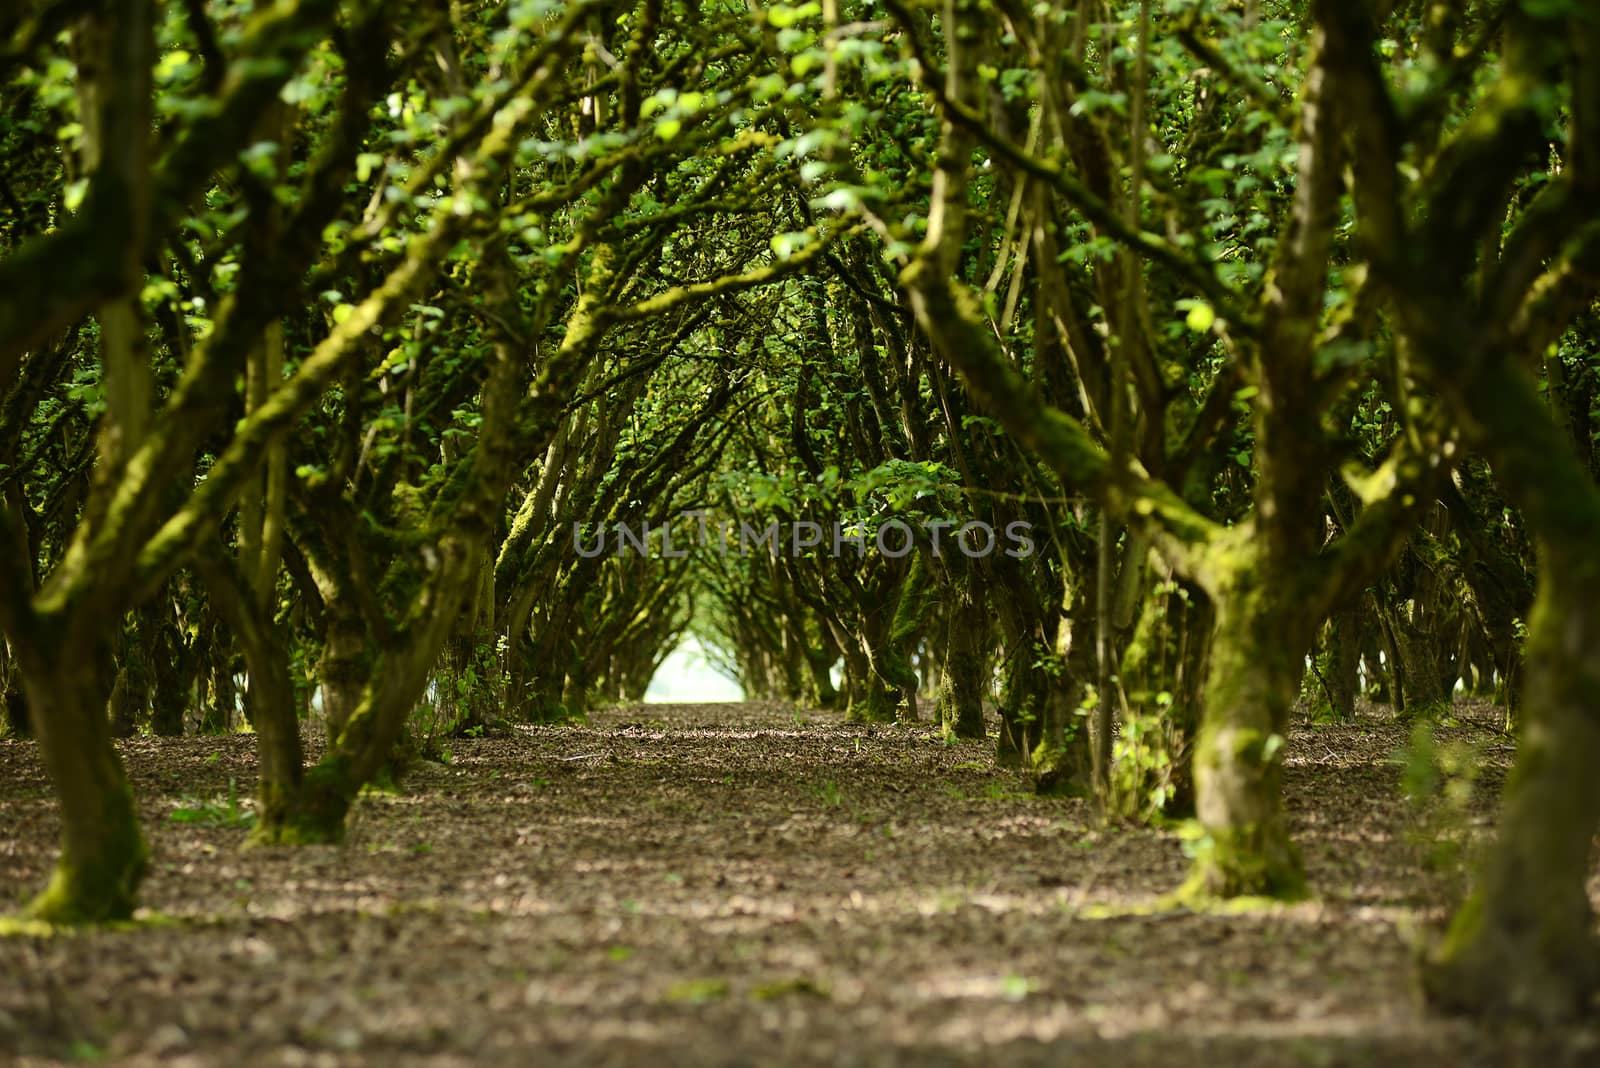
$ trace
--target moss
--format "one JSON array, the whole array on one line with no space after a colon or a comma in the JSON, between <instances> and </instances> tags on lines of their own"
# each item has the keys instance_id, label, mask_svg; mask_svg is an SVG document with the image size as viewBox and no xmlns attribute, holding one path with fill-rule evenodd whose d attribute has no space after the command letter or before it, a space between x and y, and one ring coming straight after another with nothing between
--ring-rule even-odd
<instances>
[{"instance_id":1,"label":"moss","mask_svg":"<svg viewBox=\"0 0 1600 1068\"><path fill-rule=\"evenodd\" d=\"M792 995L811 997L826 1000L832 997L831 988L826 984L802 976L783 979L757 985L750 990L750 998L759 1001L772 1001Z\"/></svg>"},{"instance_id":2,"label":"moss","mask_svg":"<svg viewBox=\"0 0 1600 1068\"><path fill-rule=\"evenodd\" d=\"M1273 566L1257 538L1240 543L1232 532L1213 546L1207 583L1216 609L1202 723L1195 754L1196 808L1206 832L1194 854L1195 866L1180 894L1195 899L1258 896L1291 901L1306 892L1302 862L1288 835L1282 812L1281 755L1288 710L1295 699L1316 620L1293 593L1295 573Z\"/></svg>"},{"instance_id":3,"label":"moss","mask_svg":"<svg viewBox=\"0 0 1600 1068\"><path fill-rule=\"evenodd\" d=\"M1081 748L1053 746L1041 743L1031 754L1029 773L1033 782L1035 794L1045 796L1085 796L1089 794L1088 781Z\"/></svg>"},{"instance_id":4,"label":"moss","mask_svg":"<svg viewBox=\"0 0 1600 1068\"><path fill-rule=\"evenodd\" d=\"M847 721L858 723L894 723L900 701L898 692L888 687L878 676L873 675L867 680L865 698L858 700L853 700L846 714Z\"/></svg>"},{"instance_id":5,"label":"moss","mask_svg":"<svg viewBox=\"0 0 1600 1068\"><path fill-rule=\"evenodd\" d=\"M22 915L12 916L0 916L0 938L14 937L23 938L44 938L64 936L88 932L83 925L58 924ZM107 921L94 925L94 930L127 931L180 928L193 925L198 921L189 917L178 917L146 909L135 919Z\"/></svg>"},{"instance_id":6,"label":"moss","mask_svg":"<svg viewBox=\"0 0 1600 1068\"><path fill-rule=\"evenodd\" d=\"M147 865L148 855L142 837L134 826L131 835L103 856L90 861L74 860L63 854L47 887L27 908L26 917L50 924L63 925L97 924L130 919L136 906L136 891Z\"/></svg>"},{"instance_id":7,"label":"moss","mask_svg":"<svg viewBox=\"0 0 1600 1068\"><path fill-rule=\"evenodd\" d=\"M1282 738L1278 734L1246 728L1232 732L1230 739L1233 760L1238 763L1264 772L1282 744Z\"/></svg>"},{"instance_id":8,"label":"moss","mask_svg":"<svg viewBox=\"0 0 1600 1068\"><path fill-rule=\"evenodd\" d=\"M38 938L51 937L58 933L61 929L50 923L24 916L0 916L0 938L14 937L25 938Z\"/></svg>"},{"instance_id":9,"label":"moss","mask_svg":"<svg viewBox=\"0 0 1600 1068\"><path fill-rule=\"evenodd\" d=\"M101 800L100 822L89 843L68 835L50 883L27 908L25 917L57 925L97 924L130 919L136 906L136 890L148 866L148 849L138 825L132 789L124 780Z\"/></svg>"},{"instance_id":10,"label":"moss","mask_svg":"<svg viewBox=\"0 0 1600 1068\"><path fill-rule=\"evenodd\" d=\"M1295 901L1306 897L1307 888L1299 852L1279 825L1247 824L1227 830L1212 828L1195 853L1193 868L1187 880L1177 893L1178 900L1205 905L1221 899L1266 899L1276 901Z\"/></svg>"},{"instance_id":11,"label":"moss","mask_svg":"<svg viewBox=\"0 0 1600 1068\"><path fill-rule=\"evenodd\" d=\"M560 725L587 722L587 709L581 704L567 704L558 699L546 699L530 703L526 708L524 714L524 722L542 725Z\"/></svg>"},{"instance_id":12,"label":"moss","mask_svg":"<svg viewBox=\"0 0 1600 1068\"><path fill-rule=\"evenodd\" d=\"M345 819L356 791L344 760L332 757L310 768L302 784L264 812L248 842L254 846L332 844L342 841L345 831Z\"/></svg>"},{"instance_id":13,"label":"moss","mask_svg":"<svg viewBox=\"0 0 1600 1068\"><path fill-rule=\"evenodd\" d=\"M1586 930L1572 931L1569 937L1552 930L1533 931L1522 923L1509 927L1495 923L1488 898L1481 890L1471 895L1454 917L1444 937L1423 962L1421 972L1423 990L1429 1002L1438 1009L1475 1016L1510 1017L1557 1022L1583 1018L1590 1010L1593 997L1600 991L1600 952Z\"/></svg>"}]
</instances>

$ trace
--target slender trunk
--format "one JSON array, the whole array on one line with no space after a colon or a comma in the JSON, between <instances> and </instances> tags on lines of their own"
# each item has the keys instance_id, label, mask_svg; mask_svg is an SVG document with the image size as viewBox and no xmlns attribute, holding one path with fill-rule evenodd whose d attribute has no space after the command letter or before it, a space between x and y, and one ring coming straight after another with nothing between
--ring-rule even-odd
<instances>
[{"instance_id":1,"label":"slender trunk","mask_svg":"<svg viewBox=\"0 0 1600 1068\"><path fill-rule=\"evenodd\" d=\"M211 651L207 661L208 678L203 682L209 689L208 699L203 702L198 732L203 734L218 734L232 731L234 723L234 713L237 703L237 689L234 678L233 649L233 635L220 624L213 629L210 643Z\"/></svg>"},{"instance_id":2,"label":"slender trunk","mask_svg":"<svg viewBox=\"0 0 1600 1068\"><path fill-rule=\"evenodd\" d=\"M946 614L945 652L936 706L936 716L946 737L979 738L984 736L982 701L987 687L990 622L985 599L970 565L962 567L950 588L954 599Z\"/></svg>"},{"instance_id":3,"label":"slender trunk","mask_svg":"<svg viewBox=\"0 0 1600 1068\"><path fill-rule=\"evenodd\" d=\"M867 722L869 718L866 708L869 682L872 675L864 653L855 642L847 640L840 643L843 666L841 694L848 722Z\"/></svg>"},{"instance_id":4,"label":"slender trunk","mask_svg":"<svg viewBox=\"0 0 1600 1068\"><path fill-rule=\"evenodd\" d=\"M1121 660L1119 673L1131 716L1143 719L1137 743L1151 747L1164 758L1138 762L1131 770L1139 778L1130 796L1118 798L1126 813L1137 814L1157 810L1172 815L1193 813L1193 751L1199 722L1209 636L1213 626L1209 601L1199 588L1181 581L1161 581L1149 592ZM1128 775L1119 777L1119 791L1127 784Z\"/></svg>"},{"instance_id":5,"label":"slender trunk","mask_svg":"<svg viewBox=\"0 0 1600 1068\"><path fill-rule=\"evenodd\" d=\"M1354 719L1361 652L1359 642L1359 607L1352 604L1336 613L1330 622L1328 633L1326 662L1323 671L1329 692L1331 711L1338 720L1347 722Z\"/></svg>"},{"instance_id":6,"label":"slender trunk","mask_svg":"<svg viewBox=\"0 0 1600 1068\"><path fill-rule=\"evenodd\" d=\"M870 675L866 719L877 722L917 722L916 703L917 679L908 657L892 644L887 634L880 634L876 628L865 627L861 637Z\"/></svg>"},{"instance_id":7,"label":"slender trunk","mask_svg":"<svg viewBox=\"0 0 1600 1068\"><path fill-rule=\"evenodd\" d=\"M144 628L150 642L151 694L150 724L152 733L160 737L182 736L189 691L189 679L184 666L189 654L170 614L170 605L163 599L144 611Z\"/></svg>"},{"instance_id":8,"label":"slender trunk","mask_svg":"<svg viewBox=\"0 0 1600 1068\"><path fill-rule=\"evenodd\" d=\"M10 737L18 739L30 738L33 734L27 698L23 688L14 688L8 680L3 693L3 711L5 727Z\"/></svg>"},{"instance_id":9,"label":"slender trunk","mask_svg":"<svg viewBox=\"0 0 1600 1068\"><path fill-rule=\"evenodd\" d=\"M832 681L831 672L833 661L837 659L821 648L807 643L805 649L806 665L811 679L807 689L807 698L816 708L834 708L838 705L839 693Z\"/></svg>"},{"instance_id":10,"label":"slender trunk","mask_svg":"<svg viewBox=\"0 0 1600 1068\"><path fill-rule=\"evenodd\" d=\"M1411 688L1406 676L1406 667L1392 612L1387 605L1389 599L1386 592L1380 592L1374 601L1377 607L1376 619L1384 669L1384 683L1393 714L1398 718L1407 717Z\"/></svg>"},{"instance_id":11,"label":"slender trunk","mask_svg":"<svg viewBox=\"0 0 1600 1068\"><path fill-rule=\"evenodd\" d=\"M256 734L259 766L258 795L262 807L255 835L259 840L279 841L277 830L288 801L300 788L304 774L304 762L299 733L299 725L287 655L281 640L269 626L245 645L250 674L246 701L251 710Z\"/></svg>"},{"instance_id":12,"label":"slender trunk","mask_svg":"<svg viewBox=\"0 0 1600 1068\"><path fill-rule=\"evenodd\" d=\"M114 672L112 685L107 701L107 716L113 736L120 738L130 737L136 732L138 713L143 701L134 683L130 656L137 655L135 643L129 641L127 628L114 632L113 639Z\"/></svg>"},{"instance_id":13,"label":"slender trunk","mask_svg":"<svg viewBox=\"0 0 1600 1068\"><path fill-rule=\"evenodd\" d=\"M1043 666L1042 649L1023 647L1008 649L1002 675L998 708L1000 723L995 760L1002 766L1018 766L1030 762L1044 740L1044 729L1050 690L1050 676Z\"/></svg>"},{"instance_id":14,"label":"slender trunk","mask_svg":"<svg viewBox=\"0 0 1600 1068\"><path fill-rule=\"evenodd\" d=\"M1214 616L1210 602L1198 588L1193 588L1190 599L1182 604L1183 626L1177 653L1179 666L1171 705L1167 711L1170 756L1172 763L1165 813L1169 816L1189 816L1194 814L1196 805L1194 775L1196 741L1203 712L1203 688L1209 672Z\"/></svg>"},{"instance_id":15,"label":"slender trunk","mask_svg":"<svg viewBox=\"0 0 1600 1068\"><path fill-rule=\"evenodd\" d=\"M272 619L270 601L264 610L246 576L220 554L196 560L196 568L206 583L209 600L240 643L246 661L248 681L245 700L256 735L259 768L258 795L262 807L253 840L270 842L281 841L288 801L300 787L303 776L303 761L293 683L286 641Z\"/></svg>"},{"instance_id":16,"label":"slender trunk","mask_svg":"<svg viewBox=\"0 0 1600 1068\"><path fill-rule=\"evenodd\" d=\"M888 620L881 618L888 613L886 609L879 609L876 613L867 615L862 621L856 635L863 672L859 677L862 688L861 701L851 709L851 719L869 722L895 722L907 689L915 692L914 674L907 664L902 665L890 647ZM905 673L898 671L903 665Z\"/></svg>"}]
</instances>

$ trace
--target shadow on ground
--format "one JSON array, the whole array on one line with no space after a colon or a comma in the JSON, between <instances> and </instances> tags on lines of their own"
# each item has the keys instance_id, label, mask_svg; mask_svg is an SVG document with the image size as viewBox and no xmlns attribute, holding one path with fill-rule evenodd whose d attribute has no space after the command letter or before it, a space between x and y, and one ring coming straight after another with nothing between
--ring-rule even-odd
<instances>
[{"instance_id":1,"label":"shadow on ground","mask_svg":"<svg viewBox=\"0 0 1600 1068\"><path fill-rule=\"evenodd\" d=\"M177 809L222 808L229 789L248 797L255 769L249 736L125 743L155 857L143 898L158 920L134 930L0 939L0 1059L158 1064L1011 1065L1471 1065L1600 1063L1593 1034L1514 1035L1425 1016L1417 1006L1411 962L1416 934L1440 916L1459 876L1425 863L1430 826L1398 794L1395 755L1408 733L1370 712L1354 725L1297 729L1290 748L1291 809L1319 898L1242 916L1156 910L1185 869L1179 836L1144 828L1099 828L1081 800L1033 797L1020 777L991 769L986 744L944 744L912 730L862 727L772 704L623 707L575 728L521 728L504 737L453 741L450 765L423 765L405 795L363 799L343 847L240 851L244 829L174 820ZM0 741L0 909L20 904L45 881L57 831L47 783L31 744ZM1480 801L1461 833L1482 829L1489 808Z\"/></svg>"}]
</instances>

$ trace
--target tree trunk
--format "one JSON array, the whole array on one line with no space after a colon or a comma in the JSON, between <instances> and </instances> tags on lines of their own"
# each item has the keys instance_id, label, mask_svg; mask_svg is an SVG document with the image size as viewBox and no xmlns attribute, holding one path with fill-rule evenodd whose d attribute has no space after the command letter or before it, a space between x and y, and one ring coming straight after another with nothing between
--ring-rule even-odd
<instances>
[{"instance_id":1,"label":"tree trunk","mask_svg":"<svg viewBox=\"0 0 1600 1068\"><path fill-rule=\"evenodd\" d=\"M330 744L342 731L357 709L372 661L372 656L367 644L366 629L359 616L348 609L342 611L330 603L327 615L320 666L322 708Z\"/></svg>"},{"instance_id":2,"label":"tree trunk","mask_svg":"<svg viewBox=\"0 0 1600 1068\"><path fill-rule=\"evenodd\" d=\"M863 629L862 642L869 670L867 717L870 721L887 722L900 721L913 723L917 721L916 696L918 681L909 659L887 634L872 627Z\"/></svg>"},{"instance_id":3,"label":"tree trunk","mask_svg":"<svg viewBox=\"0 0 1600 1068\"><path fill-rule=\"evenodd\" d=\"M128 656L130 645L126 626L111 630L111 655L112 683L107 699L106 713L112 735L117 738L131 737L135 733L139 701L131 691L129 675Z\"/></svg>"},{"instance_id":4,"label":"tree trunk","mask_svg":"<svg viewBox=\"0 0 1600 1068\"><path fill-rule=\"evenodd\" d=\"M1600 493L1551 418L1533 383L1514 367L1492 367L1458 397L1481 427L1490 461L1537 538L1541 572L1529 622L1520 744L1515 768L1505 790L1500 827L1477 886L1424 968L1424 989L1440 1007L1475 1015L1511 1015L1546 1020L1586 1017L1600 988L1600 966L1586 884L1595 832L1600 819L1600 653L1600 564L1592 550L1593 531L1600 527Z\"/></svg>"},{"instance_id":5,"label":"tree trunk","mask_svg":"<svg viewBox=\"0 0 1600 1068\"><path fill-rule=\"evenodd\" d=\"M1376 611L1375 615L1382 656L1384 685L1393 714L1398 718L1406 717L1412 688L1406 676L1406 664L1402 654L1393 614L1387 605L1388 595L1380 590L1375 599Z\"/></svg>"},{"instance_id":6,"label":"tree trunk","mask_svg":"<svg viewBox=\"0 0 1600 1068\"><path fill-rule=\"evenodd\" d=\"M950 587L954 599L946 614L945 652L936 705L936 716L946 737L980 738L984 736L982 701L987 689L990 622L985 598L982 594L972 567L964 566Z\"/></svg>"},{"instance_id":7,"label":"tree trunk","mask_svg":"<svg viewBox=\"0 0 1600 1068\"><path fill-rule=\"evenodd\" d=\"M148 852L139 826L133 795L111 737L105 713L110 665L84 648L64 643L58 660L26 676L27 690L40 748L59 799L62 828L61 852L51 884L28 906L29 915L46 922L68 924L94 923L131 918L136 902L136 889L146 869Z\"/></svg>"},{"instance_id":8,"label":"tree trunk","mask_svg":"<svg viewBox=\"0 0 1600 1068\"><path fill-rule=\"evenodd\" d=\"M1378 592L1370 591L1361 598L1359 637L1361 657L1365 673L1365 696L1376 704L1391 704L1394 700L1392 696L1396 689L1383 650L1387 644L1387 632L1379 613Z\"/></svg>"},{"instance_id":9,"label":"tree trunk","mask_svg":"<svg viewBox=\"0 0 1600 1068\"><path fill-rule=\"evenodd\" d=\"M5 726L10 737L17 739L31 738L33 735L28 704L25 692L21 689L12 689L8 687L3 694Z\"/></svg>"},{"instance_id":10,"label":"tree trunk","mask_svg":"<svg viewBox=\"0 0 1600 1068\"><path fill-rule=\"evenodd\" d=\"M1360 614L1358 604L1351 604L1334 614L1328 629L1326 662L1323 671L1328 688L1331 710L1336 719L1346 723L1354 719L1356 697L1359 686L1359 668L1361 656L1359 637Z\"/></svg>"},{"instance_id":11,"label":"tree trunk","mask_svg":"<svg viewBox=\"0 0 1600 1068\"><path fill-rule=\"evenodd\" d=\"M1419 613L1417 618L1408 618L1402 609L1392 619L1404 680L1404 705L1407 716L1434 711L1449 703L1450 693L1444 688L1443 680L1446 670L1441 658L1443 651L1432 617Z\"/></svg>"},{"instance_id":12,"label":"tree trunk","mask_svg":"<svg viewBox=\"0 0 1600 1068\"><path fill-rule=\"evenodd\" d=\"M272 603L257 596L233 561L218 554L198 558L195 567L205 581L210 601L238 641L245 655L248 683L244 699L256 733L259 770L258 793L261 809L252 840L260 842L283 842L285 835L284 820L290 800L301 786L304 769L293 683L285 638L272 619Z\"/></svg>"},{"instance_id":13,"label":"tree trunk","mask_svg":"<svg viewBox=\"0 0 1600 1068\"><path fill-rule=\"evenodd\" d=\"M203 702L197 731L202 734L219 734L231 731L234 725L234 712L239 700L234 675L232 635L223 633L220 626L212 638L213 646L208 661L208 699Z\"/></svg>"},{"instance_id":14,"label":"tree trunk","mask_svg":"<svg viewBox=\"0 0 1600 1068\"><path fill-rule=\"evenodd\" d=\"M1506 788L1498 836L1477 886L1425 968L1425 988L1436 1005L1456 1011L1553 1019L1581 1017L1589 1012L1592 995L1600 991L1600 957L1592 932L1592 918L1586 887L1594 832L1600 817L1600 679L1600 570L1591 558L1551 553L1544 566L1560 580L1541 582L1530 624L1523 729L1514 773Z\"/></svg>"},{"instance_id":15,"label":"tree trunk","mask_svg":"<svg viewBox=\"0 0 1600 1068\"><path fill-rule=\"evenodd\" d=\"M1006 650L1006 657L1002 673L1000 695L997 704L1000 722L995 758L1000 766L1015 767L1028 763L1043 741L1046 709L1049 700L1050 680L1047 670L1039 666L1042 650L1025 646Z\"/></svg>"},{"instance_id":16,"label":"tree trunk","mask_svg":"<svg viewBox=\"0 0 1600 1068\"><path fill-rule=\"evenodd\" d=\"M1312 625L1299 617L1289 583L1267 573L1262 560L1245 555L1235 563L1227 581L1213 585L1215 620L1195 763L1196 808L1207 838L1185 890L1220 897L1252 895L1286 898L1304 893L1304 874L1299 854L1289 837L1282 803L1281 773L1288 714L1298 692ZM1248 547L1235 545L1234 553L1250 554Z\"/></svg>"},{"instance_id":17,"label":"tree trunk","mask_svg":"<svg viewBox=\"0 0 1600 1068\"><path fill-rule=\"evenodd\" d=\"M832 681L831 674L832 665L836 657L831 656L823 648L807 643L805 649L806 665L809 673L810 681L806 691L807 698L816 707L828 709L838 706L839 694Z\"/></svg>"},{"instance_id":18,"label":"tree trunk","mask_svg":"<svg viewBox=\"0 0 1600 1068\"><path fill-rule=\"evenodd\" d=\"M1135 796L1121 799L1131 815L1146 810L1151 799L1160 802L1153 806L1168 815L1191 815L1194 807L1193 754L1199 723L1209 639L1213 626L1209 600L1201 589L1181 579L1159 583L1148 593L1122 657L1119 672L1130 713L1160 726L1158 732L1145 725L1146 737L1165 754L1167 762L1142 771Z\"/></svg>"}]
</instances>

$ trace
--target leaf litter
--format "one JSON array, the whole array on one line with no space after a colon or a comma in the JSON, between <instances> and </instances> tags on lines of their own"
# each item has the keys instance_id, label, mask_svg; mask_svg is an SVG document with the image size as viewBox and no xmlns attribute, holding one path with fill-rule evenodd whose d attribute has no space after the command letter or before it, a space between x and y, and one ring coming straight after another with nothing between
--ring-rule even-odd
<instances>
[{"instance_id":1,"label":"leaf litter","mask_svg":"<svg viewBox=\"0 0 1600 1068\"><path fill-rule=\"evenodd\" d=\"M0 937L0 1063L383 1065L1115 1065L1580 1065L1600 1063L1596 1032L1516 1033L1423 1012L1414 979L1417 948L1443 921L1489 824L1510 751L1468 710L1436 735L1477 746L1487 764L1465 805L1405 797L1410 730L1370 707L1353 724L1300 724L1289 739L1287 805L1317 896L1310 901L1242 911L1173 909L1162 900L1186 872L1177 830L1100 823L1082 798L1034 796L1021 774L991 768L989 742L942 743L924 729L861 725L775 703L617 707L580 726L514 728L494 737L452 740L450 764L419 764L400 794L363 796L341 846L243 850L255 770L249 735L121 742L153 853L140 923L122 929ZM32 743L0 742L0 909L14 911L45 883L59 831L47 780Z\"/></svg>"}]
</instances>

